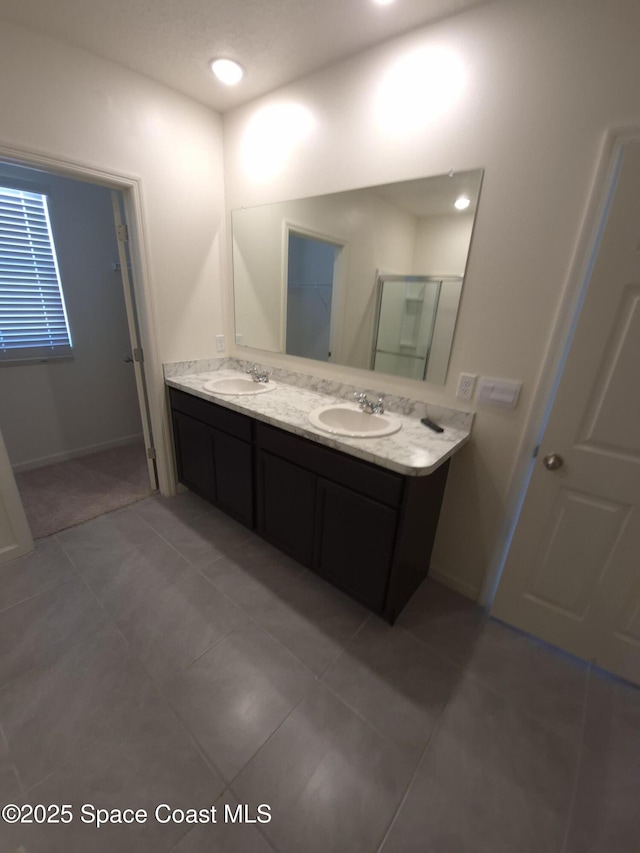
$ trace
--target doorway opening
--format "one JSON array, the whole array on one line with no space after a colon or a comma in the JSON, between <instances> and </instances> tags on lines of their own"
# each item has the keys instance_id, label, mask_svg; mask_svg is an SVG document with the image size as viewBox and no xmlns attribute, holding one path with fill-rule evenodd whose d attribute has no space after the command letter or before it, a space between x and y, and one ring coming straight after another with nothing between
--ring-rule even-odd
<instances>
[{"instance_id":1,"label":"doorway opening","mask_svg":"<svg viewBox=\"0 0 640 853\"><path fill-rule=\"evenodd\" d=\"M30 352L17 350L0 363L0 428L33 538L41 538L145 497L158 489L142 354L131 270L123 193L97 182L69 177L15 162L0 161L0 185L39 187L47 199L51 233L70 330L71 350L63 355L29 358Z\"/></svg>"},{"instance_id":2,"label":"doorway opening","mask_svg":"<svg viewBox=\"0 0 640 853\"><path fill-rule=\"evenodd\" d=\"M333 331L332 316L335 309L334 287L336 278L336 266L343 246L300 231L288 229L287 234L286 317L285 353L328 362L333 360Z\"/></svg>"}]
</instances>

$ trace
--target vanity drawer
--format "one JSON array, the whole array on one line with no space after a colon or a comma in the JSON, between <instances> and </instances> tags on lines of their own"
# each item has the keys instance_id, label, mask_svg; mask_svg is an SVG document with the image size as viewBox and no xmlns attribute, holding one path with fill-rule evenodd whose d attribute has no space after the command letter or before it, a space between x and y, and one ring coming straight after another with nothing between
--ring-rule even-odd
<instances>
[{"instance_id":1,"label":"vanity drawer","mask_svg":"<svg viewBox=\"0 0 640 853\"><path fill-rule=\"evenodd\" d=\"M251 441L252 435L252 420L248 417L192 395L170 387L169 391L171 408L207 424L244 441Z\"/></svg>"},{"instance_id":2,"label":"vanity drawer","mask_svg":"<svg viewBox=\"0 0 640 853\"><path fill-rule=\"evenodd\" d=\"M332 481L389 506L396 507L400 504L403 491L403 477L399 475L353 458L346 454L322 446L303 438L256 421L256 439L259 447Z\"/></svg>"}]
</instances>

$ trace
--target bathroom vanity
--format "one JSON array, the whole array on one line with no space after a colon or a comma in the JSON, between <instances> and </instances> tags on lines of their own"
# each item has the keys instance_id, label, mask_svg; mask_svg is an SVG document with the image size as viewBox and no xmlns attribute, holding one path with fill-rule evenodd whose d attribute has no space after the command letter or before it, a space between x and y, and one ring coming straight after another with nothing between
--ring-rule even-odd
<instances>
[{"instance_id":1,"label":"bathroom vanity","mask_svg":"<svg viewBox=\"0 0 640 853\"><path fill-rule=\"evenodd\" d=\"M308 418L309 408L328 398L316 392L280 385L271 395L218 397L204 389L206 375L167 379L178 477L180 482L393 624L393 622L427 573L451 456L467 439L469 430L451 428L438 438L413 418L403 417L403 428L394 436L376 439L341 439L312 428ZM422 465L411 464L406 457L415 455L414 441L440 446L429 455L419 455Z\"/></svg>"}]
</instances>

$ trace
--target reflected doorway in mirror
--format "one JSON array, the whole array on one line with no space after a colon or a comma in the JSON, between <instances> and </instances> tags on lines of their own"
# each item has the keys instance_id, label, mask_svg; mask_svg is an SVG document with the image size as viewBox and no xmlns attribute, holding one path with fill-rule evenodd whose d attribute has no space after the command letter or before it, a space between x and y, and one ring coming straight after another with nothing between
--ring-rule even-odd
<instances>
[{"instance_id":1,"label":"reflected doorway in mirror","mask_svg":"<svg viewBox=\"0 0 640 853\"><path fill-rule=\"evenodd\" d=\"M323 361L332 361L332 331L336 326L331 314L335 308L333 297L335 285L339 286L338 260L343 247L326 239L300 231L287 225L286 308L285 327L286 331L285 350L287 354Z\"/></svg>"},{"instance_id":2,"label":"reflected doorway in mirror","mask_svg":"<svg viewBox=\"0 0 640 853\"><path fill-rule=\"evenodd\" d=\"M456 301L451 300L450 329L454 329L474 228L483 172L479 169L367 188L240 209L232 211L233 273L236 345L273 352L300 356L366 370L373 370L372 354L376 348L379 299L377 278L379 270L441 281L457 279L460 286ZM327 299L318 299L319 293L296 293L293 299L303 298L306 327L303 337L322 341L318 348L306 353L288 340L287 280L289 230L342 247L335 257L330 312ZM446 381L450 344L438 369L427 364L422 378L440 385ZM407 312L402 336L410 335L413 316ZM439 327L437 318L432 328L433 340L425 344L433 351ZM464 210L456 209L455 202L464 194L470 205ZM328 349L326 343L326 315L331 317ZM441 310L445 287L442 283L438 302ZM380 364L375 370L389 371Z\"/></svg>"}]
</instances>

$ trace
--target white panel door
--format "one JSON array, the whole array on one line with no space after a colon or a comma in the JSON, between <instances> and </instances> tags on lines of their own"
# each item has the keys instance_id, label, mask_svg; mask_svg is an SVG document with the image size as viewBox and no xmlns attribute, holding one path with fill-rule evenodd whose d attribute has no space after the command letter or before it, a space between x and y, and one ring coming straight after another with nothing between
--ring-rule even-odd
<instances>
[{"instance_id":1,"label":"white panel door","mask_svg":"<svg viewBox=\"0 0 640 853\"><path fill-rule=\"evenodd\" d=\"M112 190L112 200L118 245L120 266L128 327L133 356L133 365L145 444L150 482L152 490L157 489L158 483L148 394L136 304L133 284L129 270L131 266L130 255L128 250L129 236L128 226L125 221L121 195L119 191Z\"/></svg>"},{"instance_id":2,"label":"white panel door","mask_svg":"<svg viewBox=\"0 0 640 853\"><path fill-rule=\"evenodd\" d=\"M624 145L613 197L574 334L492 610L492 615L640 684L640 142L630 142Z\"/></svg>"}]
</instances>

